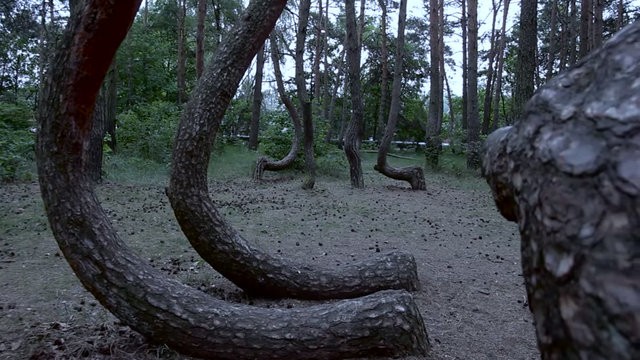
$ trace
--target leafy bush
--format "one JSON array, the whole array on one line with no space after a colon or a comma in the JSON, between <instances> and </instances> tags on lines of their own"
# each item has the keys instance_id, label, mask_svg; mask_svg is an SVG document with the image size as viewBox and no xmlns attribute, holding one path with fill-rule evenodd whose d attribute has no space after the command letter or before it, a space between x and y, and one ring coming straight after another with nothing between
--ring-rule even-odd
<instances>
[{"instance_id":1,"label":"leafy bush","mask_svg":"<svg viewBox=\"0 0 640 360\"><path fill-rule=\"evenodd\" d=\"M28 105L0 102L0 181L5 182L20 180L27 180L33 177L31 169L35 156L34 150L35 136L31 129L35 127L32 112Z\"/></svg>"},{"instance_id":2,"label":"leafy bush","mask_svg":"<svg viewBox=\"0 0 640 360\"><path fill-rule=\"evenodd\" d=\"M160 163L168 163L170 159L175 135L179 119L180 112L180 108L173 103L161 101L137 105L132 109L118 115L118 139L121 153L131 156L154 161Z\"/></svg>"}]
</instances>

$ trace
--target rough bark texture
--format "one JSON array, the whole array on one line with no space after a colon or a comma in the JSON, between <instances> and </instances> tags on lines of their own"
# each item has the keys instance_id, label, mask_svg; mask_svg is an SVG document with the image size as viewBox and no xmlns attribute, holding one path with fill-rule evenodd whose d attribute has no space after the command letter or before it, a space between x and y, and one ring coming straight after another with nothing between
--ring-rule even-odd
<instances>
[{"instance_id":1,"label":"rough bark texture","mask_svg":"<svg viewBox=\"0 0 640 360\"><path fill-rule=\"evenodd\" d=\"M217 271L249 293L269 297L289 297L322 299L355 297L384 289L416 289L418 285L415 260L411 255L392 253L377 259L366 261L338 271L331 269L320 269L309 265L294 263L279 257L273 257L253 247L220 215L209 196L207 185L207 169L211 147L224 113L249 63L270 32L277 17L275 12L282 4L268 6L263 3L272 1L263 0L260 5L250 9L250 14L260 14L259 20L250 15L243 16L241 22L219 47L209 67L207 67L183 113L179 127L173 157L173 165L168 193L178 222L195 250Z\"/></svg>"},{"instance_id":2,"label":"rough bark texture","mask_svg":"<svg viewBox=\"0 0 640 360\"><path fill-rule=\"evenodd\" d=\"M332 359L354 357L424 355L429 345L420 314L410 295L402 291L384 291L358 299L289 310L261 308L227 303L166 277L128 249L119 237L99 203L86 174L81 170L87 155L85 145L90 135L92 123L91 114L100 85L116 50L132 22L140 2L97 1L90 1L71 19L40 95L37 154L39 177L44 204L53 233L65 257L85 287L108 309L134 329L150 339L167 345L188 355L214 359ZM271 2L271 7L261 12L272 24L286 2Z\"/></svg>"},{"instance_id":3,"label":"rough bark texture","mask_svg":"<svg viewBox=\"0 0 640 360\"><path fill-rule=\"evenodd\" d=\"M355 188L364 188L364 181L361 160L360 150L362 126L364 114L360 76L360 60L361 56L356 23L355 10L355 0L345 0L346 24L346 54L348 70L349 86L351 94L351 119L347 126L344 138L344 148L345 154L349 163L351 186Z\"/></svg>"},{"instance_id":4,"label":"rough bark texture","mask_svg":"<svg viewBox=\"0 0 640 360\"><path fill-rule=\"evenodd\" d=\"M186 18L186 0L177 0L177 71L177 101L179 105L185 102L187 98L186 91L186 49L185 51L186 43L186 26L185 22Z\"/></svg>"},{"instance_id":5,"label":"rough bark texture","mask_svg":"<svg viewBox=\"0 0 640 360\"><path fill-rule=\"evenodd\" d=\"M506 27L510 2L510 0L504 0L504 6L502 22L498 47L496 79L496 84L493 99L493 113L492 130L495 130L499 126L500 118L499 107L502 94L503 66L504 67L506 40Z\"/></svg>"},{"instance_id":6,"label":"rough bark texture","mask_svg":"<svg viewBox=\"0 0 640 360\"><path fill-rule=\"evenodd\" d=\"M578 56L581 58L585 56L590 52L592 43L591 38L592 7L592 0L581 0L580 21L580 43L579 52Z\"/></svg>"},{"instance_id":7,"label":"rough bark texture","mask_svg":"<svg viewBox=\"0 0 640 360\"><path fill-rule=\"evenodd\" d=\"M277 88L280 98L288 112L291 118L294 130L291 147L287 155L283 158L279 160L272 160L267 157L263 156L258 159L256 164L256 168L254 172L254 180L259 181L261 180L265 170L270 171L278 171L283 170L291 166L294 162L299 150L300 139L302 138L302 126L296 109L285 90L284 85L283 78L280 67L280 61L279 50L277 44L277 37L274 32L270 37L270 48L272 64L273 64Z\"/></svg>"},{"instance_id":8,"label":"rough bark texture","mask_svg":"<svg viewBox=\"0 0 640 360\"><path fill-rule=\"evenodd\" d=\"M496 25L498 13L501 5L501 0L496 4L496 0L493 0L492 22L492 26L490 40L490 48L487 55L488 59L488 65L486 73L486 80L483 107L483 116L481 128L481 133L486 136L489 132L491 120L492 108L492 102L494 90L494 85L497 76L494 75L494 65L498 51L498 46L497 42L498 38L497 34Z\"/></svg>"},{"instance_id":9,"label":"rough bark texture","mask_svg":"<svg viewBox=\"0 0 640 360\"><path fill-rule=\"evenodd\" d=\"M377 0L382 11L381 16L380 36L381 42L380 57L381 61L380 96L380 100L378 114L377 130L374 135L376 141L380 142L385 133L387 109L388 83L389 72L388 67L387 31L387 0Z\"/></svg>"},{"instance_id":10,"label":"rough bark texture","mask_svg":"<svg viewBox=\"0 0 640 360\"><path fill-rule=\"evenodd\" d=\"M197 17L196 40L196 78L200 77L204 69L204 51L205 29L205 21L207 10L207 0L198 0L197 5Z\"/></svg>"},{"instance_id":11,"label":"rough bark texture","mask_svg":"<svg viewBox=\"0 0 640 360\"><path fill-rule=\"evenodd\" d=\"M515 117L517 118L522 114L524 106L528 99L533 95L535 87L536 60L537 38L537 1L531 0L522 0L521 5L520 24L517 57L517 68L515 76L514 103L514 107Z\"/></svg>"},{"instance_id":12,"label":"rough bark texture","mask_svg":"<svg viewBox=\"0 0 640 360\"><path fill-rule=\"evenodd\" d=\"M426 164L433 168L437 168L441 151L440 126L442 107L442 89L440 86L440 58L442 55L439 48L439 7L443 4L438 0L429 0L429 19L430 71L429 109L426 129L425 148L425 156Z\"/></svg>"},{"instance_id":13,"label":"rough bark texture","mask_svg":"<svg viewBox=\"0 0 640 360\"><path fill-rule=\"evenodd\" d=\"M522 260L530 307L535 319L538 342L543 359L617 359L628 360L640 358L640 138L640 91L637 85L640 78L640 24L636 22L568 71L556 76L529 101L523 118L512 128L500 129L488 138L484 156L483 173L492 188L498 208L507 219L518 222L522 240Z\"/></svg>"},{"instance_id":14,"label":"rough bark texture","mask_svg":"<svg viewBox=\"0 0 640 360\"><path fill-rule=\"evenodd\" d=\"M252 114L248 144L248 148L251 150L257 150L260 124L260 118L263 98L262 89L263 72L265 59L264 56L264 45L258 52L256 58L256 66L254 90L252 106Z\"/></svg>"},{"instance_id":15,"label":"rough bark texture","mask_svg":"<svg viewBox=\"0 0 640 360\"><path fill-rule=\"evenodd\" d=\"M422 168L415 166L400 168L394 168L387 163L387 156L395 131L400 111L401 103L402 73L404 53L404 45L407 5L407 0L401 0L398 21L398 34L396 42L396 60L394 70L394 76L392 88L392 96L388 120L385 128L385 132L379 147L378 152L377 162L374 169L386 176L396 180L407 181L414 190L426 190L424 173Z\"/></svg>"},{"instance_id":16,"label":"rough bark texture","mask_svg":"<svg viewBox=\"0 0 640 360\"><path fill-rule=\"evenodd\" d=\"M478 105L477 79L478 71L478 37L477 0L468 0L468 37L467 41L468 47L468 54L467 105L468 126L467 143L467 167L471 169L476 169L480 167L480 158L479 154L480 142L480 125Z\"/></svg>"}]
</instances>

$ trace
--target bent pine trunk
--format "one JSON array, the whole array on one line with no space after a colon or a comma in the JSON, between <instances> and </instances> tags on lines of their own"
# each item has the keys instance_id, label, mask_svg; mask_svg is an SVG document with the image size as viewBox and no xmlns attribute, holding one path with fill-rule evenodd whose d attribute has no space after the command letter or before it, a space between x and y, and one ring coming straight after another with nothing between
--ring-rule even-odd
<instances>
[{"instance_id":1,"label":"bent pine trunk","mask_svg":"<svg viewBox=\"0 0 640 360\"><path fill-rule=\"evenodd\" d=\"M410 295L402 291L384 291L358 299L295 309L269 309L224 302L169 278L133 253L118 236L96 196L83 164L88 159L86 144L91 135L92 119L91 114L99 88L110 62L132 21L140 2L88 0L81 11L73 13L41 91L38 112L39 125L37 155L39 178L43 200L52 231L65 257L85 288L93 294L100 303L125 323L152 341L165 344L187 355L215 359L334 359L350 357L421 355L427 351L428 342L420 314ZM262 7L274 22L286 2L264 1L248 8Z\"/></svg>"},{"instance_id":2,"label":"bent pine trunk","mask_svg":"<svg viewBox=\"0 0 640 360\"><path fill-rule=\"evenodd\" d=\"M488 138L484 156L483 172L492 189L497 206L507 219L518 222L522 241L522 261L530 307L535 319L538 343L543 359L640 359L640 86L640 23L636 22L617 34L601 48L567 71L554 77L532 97L525 108L524 117L511 128L499 129Z\"/></svg>"}]
</instances>

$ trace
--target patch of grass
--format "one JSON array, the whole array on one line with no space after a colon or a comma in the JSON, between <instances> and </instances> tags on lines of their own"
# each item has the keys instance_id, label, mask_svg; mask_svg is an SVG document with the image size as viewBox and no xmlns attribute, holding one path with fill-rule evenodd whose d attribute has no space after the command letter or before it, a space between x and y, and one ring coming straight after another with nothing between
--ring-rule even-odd
<instances>
[{"instance_id":1,"label":"patch of grass","mask_svg":"<svg viewBox=\"0 0 640 360\"><path fill-rule=\"evenodd\" d=\"M105 180L123 184L161 184L167 182L169 171L169 164L161 164L154 161L120 155L107 155L104 160L103 168Z\"/></svg>"},{"instance_id":2,"label":"patch of grass","mask_svg":"<svg viewBox=\"0 0 640 360\"><path fill-rule=\"evenodd\" d=\"M213 179L222 180L242 178L251 178L259 154L254 151L250 151L242 144L227 144L216 150L211 156L208 172L209 178Z\"/></svg>"}]
</instances>

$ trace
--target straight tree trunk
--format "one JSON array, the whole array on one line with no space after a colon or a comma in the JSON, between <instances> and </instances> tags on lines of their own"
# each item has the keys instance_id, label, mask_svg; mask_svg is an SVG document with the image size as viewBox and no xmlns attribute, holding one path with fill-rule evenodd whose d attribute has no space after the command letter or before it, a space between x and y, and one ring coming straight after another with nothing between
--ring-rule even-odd
<instances>
[{"instance_id":1,"label":"straight tree trunk","mask_svg":"<svg viewBox=\"0 0 640 360\"><path fill-rule=\"evenodd\" d=\"M290 310L261 308L237 304L229 304L167 277L132 252L120 238L100 205L86 174L82 171L86 153L84 145L90 136L92 124L92 109L105 74L138 9L140 2L89 0L77 15L72 15L40 94L38 117L40 128L37 145L37 157L40 187L50 226L63 254L82 283L103 305L126 324L152 341L163 343L190 356L221 359L325 359L375 355L379 356L426 355L428 341L418 309L408 293L397 291L385 291L359 299ZM252 41L262 43L287 2L264 1L251 3L244 23L238 26L233 40L243 47ZM251 45L239 67L246 67L258 48ZM232 72L237 86L243 72ZM212 70L225 77L221 66Z\"/></svg>"},{"instance_id":2,"label":"straight tree trunk","mask_svg":"<svg viewBox=\"0 0 640 360\"><path fill-rule=\"evenodd\" d=\"M335 111L335 107L336 101L338 97L338 91L341 87L341 84L344 85L343 88L346 88L346 84L344 83L343 79L344 67L345 69L344 60L345 52L343 48L339 56L340 61L339 61L336 78L336 83L333 89L329 105L327 114L327 118L329 122L329 130L326 135L325 141L330 143L333 139L334 131L333 120ZM338 126L339 128L339 146L342 146L343 133L342 132L342 122L340 122Z\"/></svg>"},{"instance_id":3,"label":"straight tree trunk","mask_svg":"<svg viewBox=\"0 0 640 360\"><path fill-rule=\"evenodd\" d=\"M448 133L449 131L449 138L448 140L451 146L453 141L452 137L455 131L455 114L453 104L453 99L451 90L446 72L444 72L443 77L445 82L445 86L449 111L449 115L450 119Z\"/></svg>"},{"instance_id":4,"label":"straight tree trunk","mask_svg":"<svg viewBox=\"0 0 640 360\"><path fill-rule=\"evenodd\" d=\"M483 114L482 127L481 131L483 135L488 135L490 126L492 113L491 108L494 90L493 85L495 81L494 76L494 63L498 52L497 45L497 35L496 25L498 14L501 4L501 0L496 4L495 0L492 1L493 6L492 23L492 27L490 41L490 48L488 56L488 60L487 79L485 88Z\"/></svg>"},{"instance_id":5,"label":"straight tree trunk","mask_svg":"<svg viewBox=\"0 0 640 360\"><path fill-rule=\"evenodd\" d=\"M254 180L258 181L262 180L263 174L265 170L270 171L279 171L290 167L294 162L299 150L300 140L303 136L303 132L297 110L293 103L286 92L282 74L280 67L280 56L277 41L277 37L274 30L269 39L270 44L271 60L273 65L277 88L278 93L281 100L288 112L291 118L294 131L290 150L286 156L279 160L272 160L264 156L257 160L256 168L254 174Z\"/></svg>"},{"instance_id":6,"label":"straight tree trunk","mask_svg":"<svg viewBox=\"0 0 640 360\"><path fill-rule=\"evenodd\" d=\"M498 48L498 60L496 76L497 77L493 100L493 117L492 130L495 130L499 126L500 114L499 107L502 96L502 86L503 74L504 60L505 56L504 55L506 44L506 25L508 17L508 13L510 4L510 0L504 0L504 5L502 23Z\"/></svg>"},{"instance_id":7,"label":"straight tree trunk","mask_svg":"<svg viewBox=\"0 0 640 360\"><path fill-rule=\"evenodd\" d=\"M624 19L625 7L624 0L620 0L618 1L617 12L617 20L616 22L617 26L617 30L621 30L623 27L625 23Z\"/></svg>"},{"instance_id":8,"label":"straight tree trunk","mask_svg":"<svg viewBox=\"0 0 640 360\"><path fill-rule=\"evenodd\" d=\"M186 7L186 0L177 0L177 101L179 105L186 101L186 53L185 49L186 37L185 29Z\"/></svg>"},{"instance_id":9,"label":"straight tree trunk","mask_svg":"<svg viewBox=\"0 0 640 360\"><path fill-rule=\"evenodd\" d=\"M550 19L549 42L549 46L547 62L546 77L547 82L553 75L555 63L555 55L557 51L557 41L556 41L558 29L558 7L557 0L552 0L550 3Z\"/></svg>"},{"instance_id":10,"label":"straight tree trunk","mask_svg":"<svg viewBox=\"0 0 640 360\"><path fill-rule=\"evenodd\" d=\"M387 161L387 156L396 128L401 106L401 95L404 51L407 4L407 0L401 0L398 21L398 33L396 43L396 59L394 69L394 73L391 98L391 102L388 121L385 128L385 132L378 150L377 162L374 169L386 176L397 180L408 181L413 190L426 190L426 186L423 169L416 166L401 168L395 168L389 165Z\"/></svg>"},{"instance_id":11,"label":"straight tree trunk","mask_svg":"<svg viewBox=\"0 0 640 360\"><path fill-rule=\"evenodd\" d=\"M440 86L440 60L441 54L439 50L440 23L439 14L439 8L442 3L438 0L429 0L429 34L430 38L429 42L430 48L430 83L428 119L427 119L425 155L426 165L432 168L437 168L438 166L441 149L441 142L439 129L440 115L443 105L441 101L442 88Z\"/></svg>"},{"instance_id":12,"label":"straight tree trunk","mask_svg":"<svg viewBox=\"0 0 640 360\"><path fill-rule=\"evenodd\" d=\"M304 72L304 57L306 36L308 29L308 21L310 9L310 0L301 0L299 6L299 12L298 27L296 39L295 68L295 74L297 89L297 94L300 102L300 106L302 113L304 136L304 144L305 166L306 175L303 184L303 189L313 189L315 184L316 168L313 146L314 136L312 106L307 90Z\"/></svg>"},{"instance_id":13,"label":"straight tree trunk","mask_svg":"<svg viewBox=\"0 0 640 360\"><path fill-rule=\"evenodd\" d=\"M559 51L559 64L558 71L560 72L566 69L568 61L569 47L571 43L569 40L570 32L570 28L572 21L569 17L569 0L567 3L562 5L562 15L558 14L558 21L560 24L560 31L559 42L555 44ZM553 0L555 1L557 6L557 0ZM558 10L555 11L558 13Z\"/></svg>"},{"instance_id":14,"label":"straight tree trunk","mask_svg":"<svg viewBox=\"0 0 640 360\"><path fill-rule=\"evenodd\" d=\"M570 27L571 31L570 36L570 44L569 61L568 65L570 66L576 63L578 54L577 50L578 46L577 39L579 35L579 27L577 19L578 19L578 12L576 2L578 0L570 0L570 11L571 9L570 22L571 26Z\"/></svg>"},{"instance_id":15,"label":"straight tree trunk","mask_svg":"<svg viewBox=\"0 0 640 360\"><path fill-rule=\"evenodd\" d=\"M583 58L588 54L591 49L591 36L592 18L592 5L591 0L581 0L580 25L580 37L579 58Z\"/></svg>"},{"instance_id":16,"label":"straight tree trunk","mask_svg":"<svg viewBox=\"0 0 640 360\"><path fill-rule=\"evenodd\" d=\"M467 147L467 167L470 169L477 169L480 165L479 149L480 145L480 126L478 106L477 81L478 71L478 34L477 11L477 0L468 0L468 42L468 88L467 92L468 100L468 124Z\"/></svg>"},{"instance_id":17,"label":"straight tree trunk","mask_svg":"<svg viewBox=\"0 0 640 360\"><path fill-rule=\"evenodd\" d=\"M198 0L197 6L197 18L196 41L196 77L200 78L204 68L204 60L205 26L205 22L207 10L207 0Z\"/></svg>"},{"instance_id":18,"label":"straight tree trunk","mask_svg":"<svg viewBox=\"0 0 640 360\"><path fill-rule=\"evenodd\" d=\"M593 24L592 49L599 48L602 44L603 40L604 24L603 20L604 0L592 0L593 4Z\"/></svg>"},{"instance_id":19,"label":"straight tree trunk","mask_svg":"<svg viewBox=\"0 0 640 360\"><path fill-rule=\"evenodd\" d=\"M638 138L640 102L628 100L640 98L639 88L628 86L640 79L640 22L635 22L588 56L575 67L556 76L537 92L528 104L526 114L513 127L500 129L488 137L483 163L483 173L491 187L498 208L505 218L518 223L520 231L523 273L542 359L640 359L638 303L640 296L638 255L640 250L640 153Z\"/></svg>"},{"instance_id":20,"label":"straight tree trunk","mask_svg":"<svg viewBox=\"0 0 640 360\"><path fill-rule=\"evenodd\" d=\"M318 0L318 6L317 23L315 29L315 47L313 63L312 69L313 77L312 87L313 89L313 98L312 100L316 102L316 109L320 110L321 95L320 72L320 65L322 57L322 39L324 31L322 27L323 21L323 13L322 0ZM314 114L320 114L320 111L315 111Z\"/></svg>"},{"instance_id":21,"label":"straight tree trunk","mask_svg":"<svg viewBox=\"0 0 640 360\"><path fill-rule=\"evenodd\" d=\"M350 178L351 186L355 188L364 188L364 183L360 152L361 136L364 113L360 76L360 48L358 39L359 35L357 31L355 12L355 0L345 0L347 44L346 56L347 60L349 84L351 95L351 119L347 127L344 139L344 149L350 168Z\"/></svg>"},{"instance_id":22,"label":"straight tree trunk","mask_svg":"<svg viewBox=\"0 0 640 360\"><path fill-rule=\"evenodd\" d=\"M388 85L388 79L389 75L388 70L388 60L387 37L387 0L378 0L382 12L381 17L380 37L381 39L381 68L380 91L380 102L378 112L378 124L377 128L378 130L375 135L375 139L379 144L385 132L387 109Z\"/></svg>"},{"instance_id":23,"label":"straight tree trunk","mask_svg":"<svg viewBox=\"0 0 640 360\"><path fill-rule=\"evenodd\" d=\"M252 106L252 116L250 126L248 145L248 149L253 151L257 150L260 124L260 118L263 98L262 89L263 72L265 59L264 54L264 45L258 52L256 58L256 66L254 90Z\"/></svg>"},{"instance_id":24,"label":"straight tree trunk","mask_svg":"<svg viewBox=\"0 0 640 360\"><path fill-rule=\"evenodd\" d=\"M417 289L418 281L415 260L410 254L393 253L338 269L322 268L271 255L251 245L219 213L212 202L207 184L207 172L212 145L227 107L244 73L273 26L262 19L261 8L254 4L253 11L241 18L245 27L236 27L219 47L194 90L195 94L187 104L181 118L173 154L172 170L169 184L168 195L177 220L190 243L202 258L218 272L249 294L268 297L287 297L313 299L346 298L359 296L385 289ZM270 4L277 5L271 0L262 0L257 3L264 7ZM253 24L257 21L265 27L258 28Z\"/></svg>"},{"instance_id":25,"label":"straight tree trunk","mask_svg":"<svg viewBox=\"0 0 640 360\"><path fill-rule=\"evenodd\" d=\"M468 81L468 29L467 6L466 0L461 0L461 17L462 45L463 47L462 56L462 119L461 123L463 131L468 129Z\"/></svg>"},{"instance_id":26,"label":"straight tree trunk","mask_svg":"<svg viewBox=\"0 0 640 360\"><path fill-rule=\"evenodd\" d=\"M537 19L537 1L531 0L522 0L521 5L520 24L518 45L516 78L515 81L514 110L517 118L521 116L523 112L525 104L534 92L536 65Z\"/></svg>"}]
</instances>

